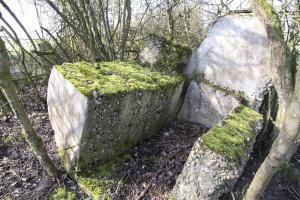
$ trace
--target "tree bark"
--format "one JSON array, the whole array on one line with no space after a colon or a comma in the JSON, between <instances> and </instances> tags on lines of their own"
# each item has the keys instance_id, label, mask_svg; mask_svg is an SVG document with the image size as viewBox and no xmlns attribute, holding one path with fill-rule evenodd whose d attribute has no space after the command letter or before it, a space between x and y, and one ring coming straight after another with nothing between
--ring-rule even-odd
<instances>
[{"instance_id":1,"label":"tree bark","mask_svg":"<svg viewBox=\"0 0 300 200\"><path fill-rule=\"evenodd\" d=\"M41 138L37 134L33 128L30 121L27 116L25 109L20 99L17 94L10 72L9 67L9 60L7 51L4 43L0 38L0 87L17 118L19 119L21 125L22 131L27 141L34 152L36 156L40 163L50 176L58 177L58 171L48 154L43 142Z\"/></svg>"},{"instance_id":2,"label":"tree bark","mask_svg":"<svg viewBox=\"0 0 300 200\"><path fill-rule=\"evenodd\" d=\"M258 200L261 196L272 178L279 168L285 161L289 161L291 157L296 151L299 145L300 127L300 73L292 74L289 70L291 69L288 62L288 50L285 45L282 31L280 25L280 20L266 0L253 0L254 9L266 27L270 43L271 51L271 65L272 81L278 94L279 102L279 109L276 121L276 130L279 134L275 140L268 155L258 170L250 185L244 198L244 200ZM294 88L291 79L294 74L296 82ZM298 58L297 67L299 69L299 56Z\"/></svg>"},{"instance_id":3,"label":"tree bark","mask_svg":"<svg viewBox=\"0 0 300 200\"><path fill-rule=\"evenodd\" d=\"M253 0L253 8L256 15L264 25L266 29L270 45L271 52L270 73L272 81L278 95L279 107L276 119L276 126L273 131L273 140L275 140L279 133L281 128L282 128L285 116L288 106L291 101L292 94L293 90L292 78L289 55L290 53L284 39L283 33L280 20L274 9L272 7L267 0Z\"/></svg>"},{"instance_id":4,"label":"tree bark","mask_svg":"<svg viewBox=\"0 0 300 200\"><path fill-rule=\"evenodd\" d=\"M283 126L281 130L279 135L273 144L271 149L268 155L260 167L250 185L244 198L246 200L258 200L264 191L266 187L274 175L285 161L289 161L292 156L296 151L299 145L300 127L300 74L298 71L296 79L295 91L290 105L287 111ZM298 61L298 70L299 68L299 59Z\"/></svg>"},{"instance_id":5,"label":"tree bark","mask_svg":"<svg viewBox=\"0 0 300 200\"><path fill-rule=\"evenodd\" d=\"M123 15L123 27L122 34L123 32L122 38L122 42L120 50L120 60L124 61L124 55L126 44L128 37L130 28L131 18L131 0L125 0L124 4Z\"/></svg>"}]
</instances>

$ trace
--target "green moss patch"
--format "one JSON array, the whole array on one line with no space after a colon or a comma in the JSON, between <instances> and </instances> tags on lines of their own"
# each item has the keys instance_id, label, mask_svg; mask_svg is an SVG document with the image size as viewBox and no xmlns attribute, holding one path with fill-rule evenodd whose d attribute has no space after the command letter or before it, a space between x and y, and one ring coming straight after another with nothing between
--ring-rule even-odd
<instances>
[{"instance_id":1,"label":"green moss patch","mask_svg":"<svg viewBox=\"0 0 300 200\"><path fill-rule=\"evenodd\" d=\"M73 63L65 63L60 66L56 66L56 69L68 80L83 94L87 96L91 96L93 91L97 91L104 95L110 95L123 93L127 93L135 91L144 90L151 91L165 88L170 87L176 85L184 79L180 76L173 76L163 75L158 72L154 72L147 68L144 68L132 61L125 62L115 61L113 62L102 62L94 64L85 62Z\"/></svg>"},{"instance_id":2,"label":"green moss patch","mask_svg":"<svg viewBox=\"0 0 300 200\"><path fill-rule=\"evenodd\" d=\"M246 150L251 142L255 139L255 134L253 130L253 125L257 122L262 118L261 114L245 106L241 105L232 113L228 115L228 118L222 123L224 124L219 124L215 126L205 135L203 139L203 143L212 150L222 155L230 161L238 162L246 156Z\"/></svg>"},{"instance_id":3,"label":"green moss patch","mask_svg":"<svg viewBox=\"0 0 300 200\"><path fill-rule=\"evenodd\" d=\"M284 37L282 29L281 21L278 15L274 9L267 0L257 0L256 2L261 6L267 16L268 20L269 20L271 25L278 35L283 41Z\"/></svg>"},{"instance_id":4,"label":"green moss patch","mask_svg":"<svg viewBox=\"0 0 300 200\"><path fill-rule=\"evenodd\" d=\"M148 40L153 41L159 44L159 52L156 59L156 64L155 62L153 66L150 66L154 69L163 73L170 74L182 74L185 67L186 63L185 63L191 55L192 53L192 49L186 45L177 43L170 40L164 37L159 36L155 34L151 34L148 36ZM151 64L147 64L145 65L149 65Z\"/></svg>"},{"instance_id":5,"label":"green moss patch","mask_svg":"<svg viewBox=\"0 0 300 200\"><path fill-rule=\"evenodd\" d=\"M68 191L64 188L57 188L49 199L50 200L74 200L78 199L74 193L70 191Z\"/></svg>"},{"instance_id":6,"label":"green moss patch","mask_svg":"<svg viewBox=\"0 0 300 200\"><path fill-rule=\"evenodd\" d=\"M114 160L108 161L97 166L90 167L79 172L78 171L77 178L78 182L82 189L94 199L102 199L107 200L111 199L110 194L110 188L117 184L121 184L118 182L120 181L113 178L114 174L120 167L124 161L131 159L131 158L128 154L124 154L124 155L114 158Z\"/></svg>"},{"instance_id":7,"label":"green moss patch","mask_svg":"<svg viewBox=\"0 0 300 200\"><path fill-rule=\"evenodd\" d=\"M173 43L166 41L166 43L163 43L163 45L156 63L155 64L155 69L159 71L164 72L168 74L172 74L174 72L178 72L176 73L182 74L185 67L184 59L188 59L192 53L192 50L188 47L184 45Z\"/></svg>"}]
</instances>

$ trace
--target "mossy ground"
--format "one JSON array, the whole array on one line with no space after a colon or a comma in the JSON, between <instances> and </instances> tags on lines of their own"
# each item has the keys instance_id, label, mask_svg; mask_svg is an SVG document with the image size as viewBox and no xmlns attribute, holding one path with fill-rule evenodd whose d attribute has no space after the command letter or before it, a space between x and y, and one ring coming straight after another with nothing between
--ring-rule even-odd
<instances>
[{"instance_id":1,"label":"mossy ground","mask_svg":"<svg viewBox=\"0 0 300 200\"><path fill-rule=\"evenodd\" d=\"M110 161L101 164L100 163L98 167L94 166L88 168L83 170L77 174L77 179L81 187L94 199L102 199L107 200L111 199L110 196L109 191L112 186L116 184L119 184L119 181L112 178L115 172L117 171L124 161L132 159L131 158L131 156L127 154L120 155L122 156L117 157Z\"/></svg>"},{"instance_id":2,"label":"mossy ground","mask_svg":"<svg viewBox=\"0 0 300 200\"><path fill-rule=\"evenodd\" d=\"M5 135L0 138L3 144L8 145L13 144L19 142L20 139L14 136L9 135Z\"/></svg>"},{"instance_id":3,"label":"mossy ground","mask_svg":"<svg viewBox=\"0 0 300 200\"><path fill-rule=\"evenodd\" d=\"M76 195L72 192L67 190L64 188L57 188L49 199L50 200L75 200L77 199Z\"/></svg>"},{"instance_id":4,"label":"mossy ground","mask_svg":"<svg viewBox=\"0 0 300 200\"><path fill-rule=\"evenodd\" d=\"M76 87L82 93L87 96L91 96L94 90L104 95L109 95L124 93L128 93L133 91L137 91L144 90L151 91L165 88L170 87L176 85L184 79L180 76L173 76L163 75L158 72L154 72L147 68L144 68L132 61L123 62L117 61L112 62L102 62L94 64L85 62L73 63L65 63L60 66L56 66L59 72Z\"/></svg>"},{"instance_id":5,"label":"mossy ground","mask_svg":"<svg viewBox=\"0 0 300 200\"><path fill-rule=\"evenodd\" d=\"M222 123L224 124L219 124L214 127L204 136L203 143L208 147L214 151L222 155L230 161L238 162L246 156L246 150L250 141L253 141L255 138L255 134L252 127L257 121L261 119L261 115L255 111L245 106L242 105L236 109L233 113L229 114L227 119Z\"/></svg>"}]
</instances>

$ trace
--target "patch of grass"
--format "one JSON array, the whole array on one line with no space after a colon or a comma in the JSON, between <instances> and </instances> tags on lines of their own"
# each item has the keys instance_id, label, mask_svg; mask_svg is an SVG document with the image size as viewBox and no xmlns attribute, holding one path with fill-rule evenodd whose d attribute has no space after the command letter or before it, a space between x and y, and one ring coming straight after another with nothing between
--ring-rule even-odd
<instances>
[{"instance_id":1,"label":"patch of grass","mask_svg":"<svg viewBox=\"0 0 300 200\"><path fill-rule=\"evenodd\" d=\"M76 196L73 192L69 191L68 191L64 188L57 188L49 199L52 200L77 200Z\"/></svg>"},{"instance_id":2,"label":"patch of grass","mask_svg":"<svg viewBox=\"0 0 300 200\"><path fill-rule=\"evenodd\" d=\"M222 155L230 161L238 162L245 157L246 149L248 148L248 144L255 139L255 134L252 127L257 121L261 119L261 114L245 106L241 105L232 113L228 115L228 118L222 123L224 124L219 124L215 126L205 135L203 139L203 143L212 150Z\"/></svg>"},{"instance_id":3,"label":"patch of grass","mask_svg":"<svg viewBox=\"0 0 300 200\"><path fill-rule=\"evenodd\" d=\"M78 182L83 190L85 190L93 199L97 199L110 200L109 189L110 189L112 185L118 184L118 180L114 180L112 177L114 173L118 170L123 162L132 158L129 154L125 154L104 163L97 167L90 167L79 172L78 172L77 176Z\"/></svg>"},{"instance_id":4,"label":"patch of grass","mask_svg":"<svg viewBox=\"0 0 300 200\"><path fill-rule=\"evenodd\" d=\"M57 70L79 90L83 94L87 96L91 96L93 91L97 91L104 95L111 95L141 90L145 90L150 91L171 87L180 83L184 78L180 76L172 76L164 75L158 72L154 72L147 68L143 67L132 61L123 62L117 61L112 62L102 62L94 64L85 62L71 63L65 63L60 66L56 66Z\"/></svg>"},{"instance_id":5,"label":"patch of grass","mask_svg":"<svg viewBox=\"0 0 300 200\"><path fill-rule=\"evenodd\" d=\"M298 169L292 166L291 166L290 162L285 161L280 167L277 173L279 173L277 174L288 182L292 183L297 184L300 179L300 173Z\"/></svg>"},{"instance_id":6,"label":"patch of grass","mask_svg":"<svg viewBox=\"0 0 300 200\"><path fill-rule=\"evenodd\" d=\"M3 144L8 145L15 143L19 141L17 137L9 135L5 135L1 137L1 139L3 143Z\"/></svg>"}]
</instances>

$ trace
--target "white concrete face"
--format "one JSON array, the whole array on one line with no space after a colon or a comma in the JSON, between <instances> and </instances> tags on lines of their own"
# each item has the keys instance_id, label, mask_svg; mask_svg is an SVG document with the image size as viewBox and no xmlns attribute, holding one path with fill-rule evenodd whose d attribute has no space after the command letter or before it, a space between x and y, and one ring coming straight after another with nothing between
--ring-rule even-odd
<instances>
[{"instance_id":1,"label":"white concrete face","mask_svg":"<svg viewBox=\"0 0 300 200\"><path fill-rule=\"evenodd\" d=\"M70 160L70 164L72 165L74 161L78 158L79 154L79 146L83 132L87 113L88 98L83 95L67 80L57 71L54 66L51 72L48 85L48 94L47 99L49 116L52 127L55 132L55 137L56 143L59 149L67 149L66 151Z\"/></svg>"},{"instance_id":2,"label":"white concrete face","mask_svg":"<svg viewBox=\"0 0 300 200\"><path fill-rule=\"evenodd\" d=\"M244 92L249 99L251 105L258 110L264 94L268 88L270 83L269 69L270 65L270 49L266 31L262 23L256 17L248 15L231 15L220 18L212 28L199 48L193 53L188 66L184 73L189 77L196 74L222 87ZM223 96L215 96L216 100L220 102L224 101ZM224 108L222 112L217 114L226 114L232 110ZM189 90L187 96L196 92L195 90ZM193 109L181 111L187 113L194 112ZM207 116L200 115L192 118L202 118ZM209 117L214 119L214 113ZM202 99L197 101L200 105ZM190 121L187 117L182 119ZM188 108L188 106L183 106L183 109ZM185 105L189 100L185 100Z\"/></svg>"},{"instance_id":3,"label":"white concrete face","mask_svg":"<svg viewBox=\"0 0 300 200\"><path fill-rule=\"evenodd\" d=\"M179 119L187 120L190 122L203 124L207 127L211 127L215 124L222 120L228 113L230 111L239 106L239 102L234 98L232 96L226 95L223 92L217 91L210 87L206 85L201 83L199 84L194 81L191 81L186 94L184 101L184 103L178 116Z\"/></svg>"}]
</instances>

